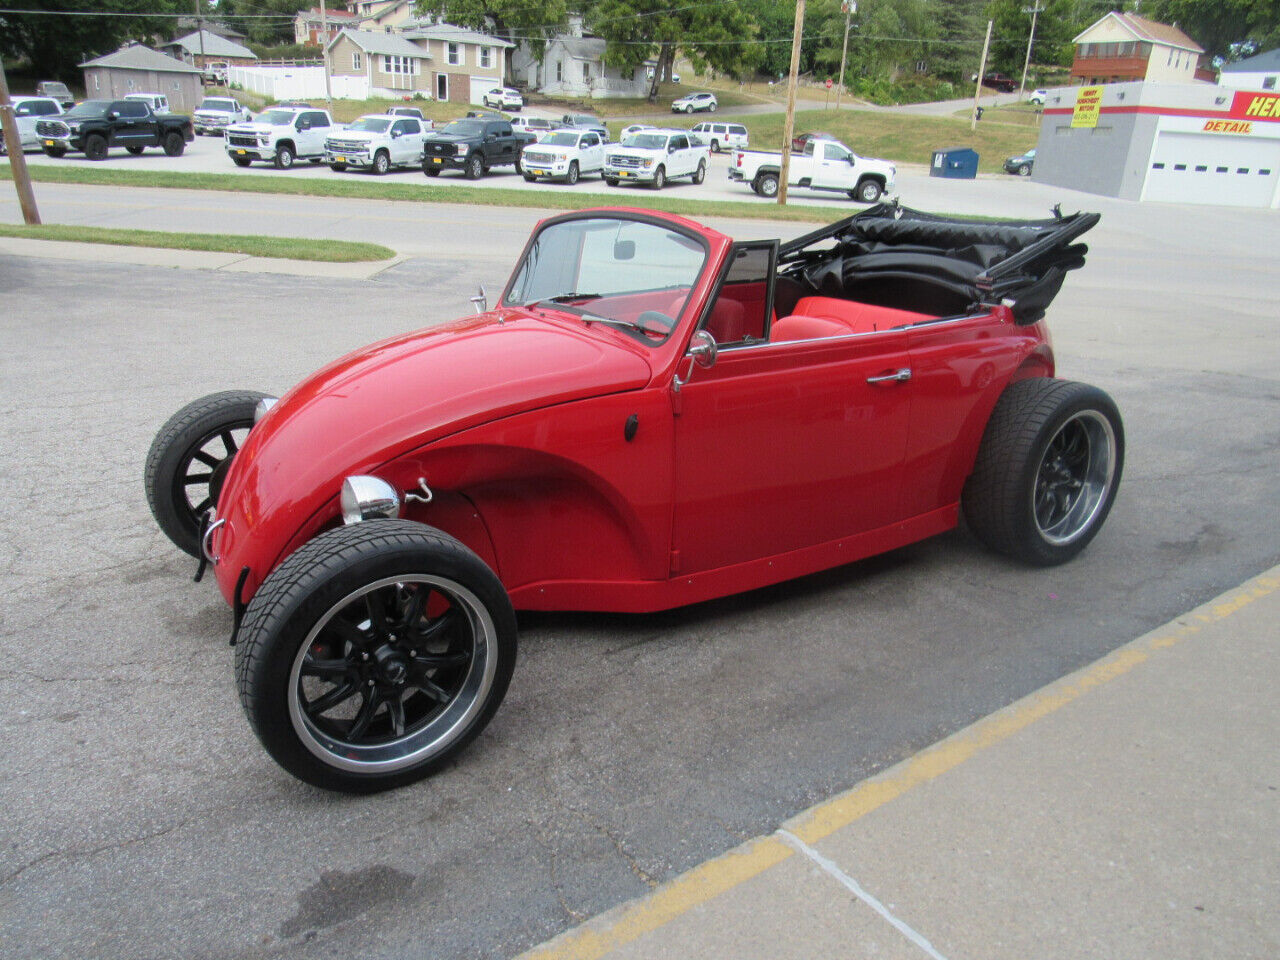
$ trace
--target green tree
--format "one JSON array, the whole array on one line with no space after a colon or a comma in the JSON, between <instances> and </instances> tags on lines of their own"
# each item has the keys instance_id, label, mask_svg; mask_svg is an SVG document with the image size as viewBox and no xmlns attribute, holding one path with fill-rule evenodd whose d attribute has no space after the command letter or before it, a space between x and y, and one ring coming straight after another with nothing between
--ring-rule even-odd
<instances>
[{"instance_id":1,"label":"green tree","mask_svg":"<svg viewBox=\"0 0 1280 960\"><path fill-rule=\"evenodd\" d=\"M93 6L97 12L115 14L111 16L75 16L87 6L82 0L40 0L39 4L24 4L20 6L41 7L40 13L0 13L0 50L6 57L25 59L41 77L79 84L84 79L78 65L88 59L111 52L130 40L149 40L154 34L168 38L175 20L163 17L130 16L126 14L157 14L191 12L191 5L177 0L101 0Z\"/></svg>"},{"instance_id":2,"label":"green tree","mask_svg":"<svg viewBox=\"0 0 1280 960\"><path fill-rule=\"evenodd\" d=\"M1081 3L1077 0L1037 0L1036 4L1042 8L1036 19L1036 31L1031 53L1031 64L1070 66L1074 55L1073 38L1102 15L1095 4ZM1003 72L1016 79L1020 76L1025 59L1028 40L1030 36L1032 0L994 0L988 6L988 14L994 22L989 68Z\"/></svg>"},{"instance_id":3,"label":"green tree","mask_svg":"<svg viewBox=\"0 0 1280 960\"><path fill-rule=\"evenodd\" d=\"M928 62L929 41L939 36L936 5L925 0L860 0L856 19L857 29L850 35L849 75L893 80L906 71L913 70L913 64L920 61Z\"/></svg>"},{"instance_id":4,"label":"green tree","mask_svg":"<svg viewBox=\"0 0 1280 960\"><path fill-rule=\"evenodd\" d=\"M317 0L220 0L215 7L218 19L235 27L243 32L255 43L267 46L274 46L292 42L294 38L293 20L298 12L319 6ZM329 0L329 9L343 9L337 0ZM190 0L187 0L186 10L190 11Z\"/></svg>"},{"instance_id":5,"label":"green tree","mask_svg":"<svg viewBox=\"0 0 1280 960\"><path fill-rule=\"evenodd\" d=\"M755 69L761 60L760 45L749 42L757 33L756 25L740 5L733 3L671 5L670 0L597 0L584 11L586 26L591 33L606 40L605 63L628 72L651 59L656 59L657 66L648 99L656 101L659 79L669 74L677 49L683 52L698 71L709 67L721 73L738 76Z\"/></svg>"},{"instance_id":6,"label":"green tree","mask_svg":"<svg viewBox=\"0 0 1280 960\"><path fill-rule=\"evenodd\" d=\"M955 82L967 82L969 77L978 67L987 18L985 8L988 0L949 0L935 5L937 37L938 42L930 45L928 51L929 70L935 76Z\"/></svg>"},{"instance_id":7,"label":"green tree","mask_svg":"<svg viewBox=\"0 0 1280 960\"><path fill-rule=\"evenodd\" d=\"M1250 40L1261 52L1280 46L1280 0L1144 0L1139 11L1142 16L1163 23L1175 23L1210 55L1228 58L1234 45Z\"/></svg>"}]
</instances>

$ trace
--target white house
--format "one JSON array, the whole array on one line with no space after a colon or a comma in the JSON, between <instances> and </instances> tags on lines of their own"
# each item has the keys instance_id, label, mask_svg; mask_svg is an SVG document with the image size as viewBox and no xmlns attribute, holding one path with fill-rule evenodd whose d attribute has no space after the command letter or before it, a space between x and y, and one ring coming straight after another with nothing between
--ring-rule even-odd
<instances>
[{"instance_id":1,"label":"white house","mask_svg":"<svg viewBox=\"0 0 1280 960\"><path fill-rule=\"evenodd\" d=\"M1277 89L1277 82L1280 77L1280 47L1250 57L1240 61L1224 65L1221 69L1219 84L1224 87L1243 90L1272 91Z\"/></svg>"},{"instance_id":2,"label":"white house","mask_svg":"<svg viewBox=\"0 0 1280 960\"><path fill-rule=\"evenodd\" d=\"M521 43L512 55L513 76L532 90L548 94L596 98L625 97L645 97L648 92L647 74L653 63L643 64L628 72L606 65L603 60L607 44L604 39L584 35L581 18L571 18L569 32L547 41L541 62L533 53L527 44Z\"/></svg>"}]
</instances>

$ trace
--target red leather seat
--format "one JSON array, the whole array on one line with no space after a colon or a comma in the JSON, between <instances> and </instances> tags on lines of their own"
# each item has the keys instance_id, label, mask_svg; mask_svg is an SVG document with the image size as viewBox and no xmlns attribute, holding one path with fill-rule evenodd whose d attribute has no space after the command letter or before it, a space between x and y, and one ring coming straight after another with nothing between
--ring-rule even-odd
<instances>
[{"instance_id":1,"label":"red leather seat","mask_svg":"<svg viewBox=\"0 0 1280 960\"><path fill-rule=\"evenodd\" d=\"M837 320L793 314L779 319L773 324L770 333L770 342L805 340L849 335L852 331L847 325Z\"/></svg>"},{"instance_id":2,"label":"red leather seat","mask_svg":"<svg viewBox=\"0 0 1280 960\"><path fill-rule=\"evenodd\" d=\"M826 297L806 297L797 302L793 314L833 320L845 324L852 332L859 333L876 331L932 319L929 315L852 301Z\"/></svg>"}]
</instances>

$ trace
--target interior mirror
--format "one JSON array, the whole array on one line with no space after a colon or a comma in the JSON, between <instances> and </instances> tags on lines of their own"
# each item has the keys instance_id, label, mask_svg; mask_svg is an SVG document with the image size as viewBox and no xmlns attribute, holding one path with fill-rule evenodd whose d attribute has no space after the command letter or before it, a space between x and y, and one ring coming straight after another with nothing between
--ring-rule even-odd
<instances>
[{"instance_id":1,"label":"interior mirror","mask_svg":"<svg viewBox=\"0 0 1280 960\"><path fill-rule=\"evenodd\" d=\"M635 242L631 240L621 240L615 242L613 246L613 258L618 261L624 261L633 259L635 255Z\"/></svg>"}]
</instances>

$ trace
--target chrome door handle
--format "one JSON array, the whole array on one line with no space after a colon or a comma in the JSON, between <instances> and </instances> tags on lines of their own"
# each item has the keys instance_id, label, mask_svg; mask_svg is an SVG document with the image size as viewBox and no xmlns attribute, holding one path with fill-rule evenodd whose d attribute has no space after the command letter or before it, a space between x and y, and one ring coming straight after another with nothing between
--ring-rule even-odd
<instances>
[{"instance_id":1,"label":"chrome door handle","mask_svg":"<svg viewBox=\"0 0 1280 960\"><path fill-rule=\"evenodd\" d=\"M866 383L873 384L888 382L906 382L910 380L912 376L912 372L910 368L902 368L893 373L885 375L867 378Z\"/></svg>"}]
</instances>

